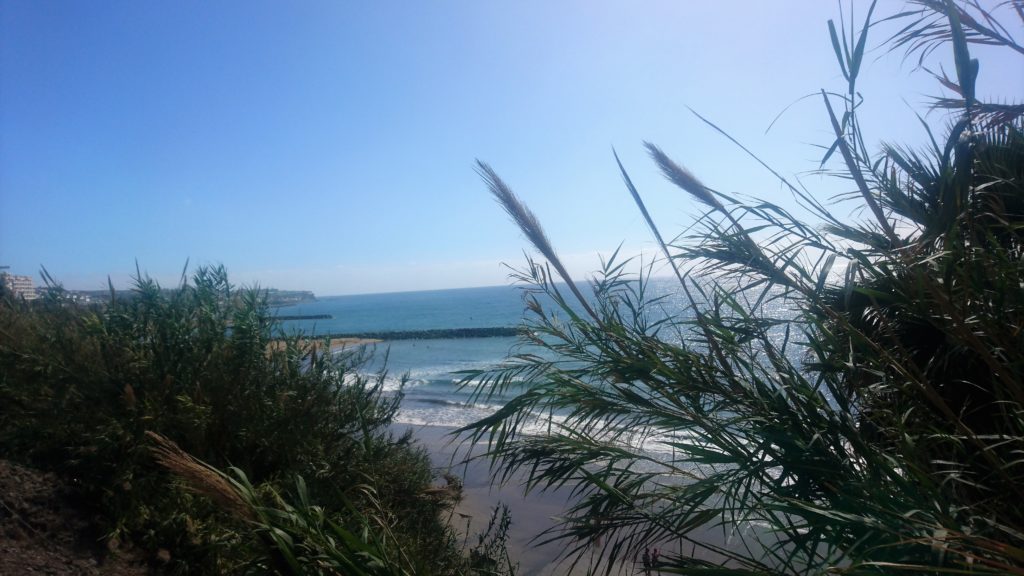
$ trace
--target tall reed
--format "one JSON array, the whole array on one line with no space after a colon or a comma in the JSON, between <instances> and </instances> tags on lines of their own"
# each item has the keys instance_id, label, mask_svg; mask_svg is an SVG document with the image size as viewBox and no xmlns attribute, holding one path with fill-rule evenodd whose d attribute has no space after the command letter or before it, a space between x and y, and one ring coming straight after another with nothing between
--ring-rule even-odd
<instances>
[{"instance_id":1,"label":"tall reed","mask_svg":"<svg viewBox=\"0 0 1024 576\"><path fill-rule=\"evenodd\" d=\"M621 163L623 180L676 274L678 289L689 303L685 313L665 319L660 299L651 293L649 269L628 276L626 263L610 259L591 283L592 295L570 292L595 310L595 317L579 316L558 291L556 279L575 287L532 214L528 228L515 218L550 266L531 261L515 277L527 285L528 328L524 351L494 370L475 375L478 396L509 392L514 381L526 384L503 409L462 429L466 439L485 441L499 480L524 473L530 490L569 484L579 496L557 527L540 538L562 540L573 562L596 551L608 573L623 565L638 568L658 547L662 572L683 574L950 573L1024 574L1024 353L1024 105L981 102L974 88L981 64L969 54L973 43L1024 53L1007 27L979 3L921 0L896 15L875 20L873 2L862 24L828 22L833 48L846 84L841 91L820 93L832 136L821 169L851 183L842 207L859 207L865 218L846 218L802 187L794 186L749 151L819 221L806 222L770 201L741 201L705 185L655 145L646 148L667 179L707 207L685 234L667 242ZM915 55L950 47L957 76L938 78L955 96L934 101L952 115L944 137L922 152L890 144L873 154L865 144L859 120L859 77L870 31L890 20L898 25L887 46ZM510 191L496 195L509 214L530 213ZM1024 22L1024 3L1008 2L1001 12ZM508 187L489 168L484 178L491 191ZM546 308L534 292L551 293L554 305ZM547 433L529 433L546 423Z\"/></svg>"}]
</instances>

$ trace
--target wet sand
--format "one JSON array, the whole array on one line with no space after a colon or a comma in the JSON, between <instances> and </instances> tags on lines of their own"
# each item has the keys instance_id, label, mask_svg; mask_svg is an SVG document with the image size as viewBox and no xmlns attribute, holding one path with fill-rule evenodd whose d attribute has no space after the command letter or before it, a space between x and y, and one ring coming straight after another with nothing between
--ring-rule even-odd
<instances>
[{"instance_id":1,"label":"wet sand","mask_svg":"<svg viewBox=\"0 0 1024 576\"><path fill-rule=\"evenodd\" d=\"M493 475L485 461L464 462L468 446L453 441L449 434L455 429L446 427L395 425L396 430L401 431L411 428L419 442L430 451L433 466L443 469L449 469L463 480L463 498L453 512L451 524L463 532L468 520L470 537L469 544L473 544L476 536L486 528L495 507L501 503L507 504L511 512L510 538L507 549L513 561L519 564L517 574L524 576L538 576L577 574L587 574L587 562L581 561L573 571L569 570L571 562L561 562L560 554L565 551L567 542L540 543L534 538L555 525L555 518L562 514L571 500L570 490L566 488L542 492L533 491L525 497L521 478L513 480L502 486L491 486L491 480ZM484 446L477 445L477 453L482 453Z\"/></svg>"},{"instance_id":2,"label":"wet sand","mask_svg":"<svg viewBox=\"0 0 1024 576\"><path fill-rule=\"evenodd\" d=\"M475 536L485 529L495 507L503 502L512 511L508 551L513 561L519 564L516 574L526 576L579 575L604 571L604 566L595 571L596 558L586 556L570 571L571 559L567 562L563 555L570 543L563 541L541 544L545 537L536 538L543 532L555 526L557 517L565 512L572 500L571 490L567 487L541 492L535 490L525 497L523 478L518 477L501 486L491 486L494 475L484 459L465 463L468 445L453 440L451 427L395 425L396 432L412 429L415 437L430 453L433 465L442 470L449 470L464 480L463 499L452 512L451 524L465 534L465 526L469 523L470 545L474 544ZM690 535L696 539L726 548L739 549L739 540L719 526L694 530ZM684 550L693 557L717 563L724 561L724 557L706 550L692 549L690 544L684 544ZM625 565L616 565L611 574L640 574L641 570L630 562ZM669 544L661 547L662 551L679 550L678 546ZM486 446L476 445L475 453L482 454Z\"/></svg>"}]
</instances>

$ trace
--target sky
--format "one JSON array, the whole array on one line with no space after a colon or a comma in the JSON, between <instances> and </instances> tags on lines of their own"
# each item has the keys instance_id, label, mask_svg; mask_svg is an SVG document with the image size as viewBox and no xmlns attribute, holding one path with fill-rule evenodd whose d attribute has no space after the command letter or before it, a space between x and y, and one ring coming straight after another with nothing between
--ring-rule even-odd
<instances>
[{"instance_id":1,"label":"sky","mask_svg":"<svg viewBox=\"0 0 1024 576\"><path fill-rule=\"evenodd\" d=\"M167 285L175 285L185 265L225 264L234 282L333 295L505 284L510 266L520 266L529 245L490 197L473 163L487 161L534 211L574 275L586 276L621 244L623 254L651 256L655 247L619 176L612 150L616 150L666 236L682 231L700 208L660 176L641 145L651 140L713 188L754 195L789 206L790 196L768 173L688 111L692 109L717 123L783 174L798 177L821 200L846 189L847 184L811 175L831 138L821 98L799 99L822 89L841 90L845 85L830 45L826 21L839 15L838 4L819 0L777 2L717 1L374 1L34 1L0 0L0 264L36 277L43 266L69 289L127 286L137 267ZM860 117L870 146L888 142L924 143L924 133L913 112L941 90L936 81L881 45L885 34L875 33L860 85L865 100ZM1024 94L1024 59L1000 53L982 55L979 93L1010 101ZM891 14L903 3L883 0L878 13ZM932 65L953 69L944 50ZM853 1L854 15L861 19L867 3ZM927 119L941 127L941 113Z\"/></svg>"}]
</instances>

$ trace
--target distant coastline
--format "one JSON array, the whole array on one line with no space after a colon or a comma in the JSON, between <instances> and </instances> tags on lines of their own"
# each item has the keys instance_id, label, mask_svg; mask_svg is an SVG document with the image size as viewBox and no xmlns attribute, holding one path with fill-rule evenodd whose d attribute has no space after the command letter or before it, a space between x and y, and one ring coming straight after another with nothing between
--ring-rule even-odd
<instances>
[{"instance_id":1,"label":"distant coastline","mask_svg":"<svg viewBox=\"0 0 1024 576\"><path fill-rule=\"evenodd\" d=\"M269 288L260 290L266 293L268 307L277 308L318 301L313 291L287 290ZM109 303L112 297L130 299L136 297L136 291L131 289L123 289L113 290L109 289L93 290L79 290L65 289L63 292L75 300L84 303ZM43 287L36 287L36 292L40 295L51 288ZM164 288L164 292L174 292L177 288Z\"/></svg>"},{"instance_id":2,"label":"distant coastline","mask_svg":"<svg viewBox=\"0 0 1024 576\"><path fill-rule=\"evenodd\" d=\"M265 289L268 300L268 305L272 307L281 307L310 302L315 302L317 299L312 291L283 290L275 289Z\"/></svg>"}]
</instances>

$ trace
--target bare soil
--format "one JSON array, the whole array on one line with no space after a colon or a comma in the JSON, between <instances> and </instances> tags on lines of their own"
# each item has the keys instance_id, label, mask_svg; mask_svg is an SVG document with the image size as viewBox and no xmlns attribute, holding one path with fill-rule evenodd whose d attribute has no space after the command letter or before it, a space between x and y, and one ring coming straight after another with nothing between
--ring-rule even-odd
<instances>
[{"instance_id":1,"label":"bare soil","mask_svg":"<svg viewBox=\"0 0 1024 576\"><path fill-rule=\"evenodd\" d=\"M73 506L69 490L56 476L6 461L0 459L0 576L15 575L89 575L137 576L157 573L150 570L137 551L111 550L91 533L87 517Z\"/></svg>"}]
</instances>

